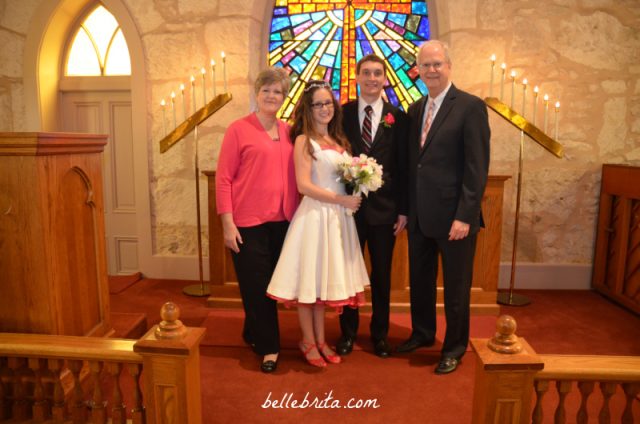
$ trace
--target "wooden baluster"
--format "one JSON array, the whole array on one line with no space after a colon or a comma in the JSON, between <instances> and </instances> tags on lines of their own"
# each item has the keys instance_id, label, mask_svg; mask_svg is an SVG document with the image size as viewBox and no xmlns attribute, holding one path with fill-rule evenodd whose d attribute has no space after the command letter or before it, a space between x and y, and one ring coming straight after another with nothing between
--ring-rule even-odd
<instances>
[{"instance_id":1,"label":"wooden baluster","mask_svg":"<svg viewBox=\"0 0 640 424\"><path fill-rule=\"evenodd\" d=\"M34 396L34 403L32 408L33 420L35 422L43 422L50 417L51 411L50 404L46 398L44 389L43 378L47 371L47 360L42 358L31 358L28 360L29 366L34 372L35 376L33 398Z\"/></svg>"},{"instance_id":2,"label":"wooden baluster","mask_svg":"<svg viewBox=\"0 0 640 424\"><path fill-rule=\"evenodd\" d=\"M112 379L113 385L112 406L111 413L112 424L126 424L126 410L120 385L120 376L122 368L122 363L107 363L107 369Z\"/></svg>"},{"instance_id":3,"label":"wooden baluster","mask_svg":"<svg viewBox=\"0 0 640 424\"><path fill-rule=\"evenodd\" d=\"M587 424L588 422L587 402L589 397L593 391L595 386L594 382L588 381L582 381L578 383L578 388L581 394L581 403L578 411L576 416L576 420L577 424Z\"/></svg>"},{"instance_id":4,"label":"wooden baluster","mask_svg":"<svg viewBox=\"0 0 640 424\"><path fill-rule=\"evenodd\" d=\"M603 403L602 407L600 411L598 420L599 424L609 424L611 421L609 405L610 400L611 396L615 393L616 389L616 383L600 382L600 389L602 393L603 397Z\"/></svg>"},{"instance_id":5,"label":"wooden baluster","mask_svg":"<svg viewBox=\"0 0 640 424\"><path fill-rule=\"evenodd\" d=\"M83 364L82 360L70 360L68 363L69 368L73 376L74 384L71 406L71 419L74 424L81 424L86 422L86 405L84 401L84 397L83 390L81 385L80 376Z\"/></svg>"},{"instance_id":6,"label":"wooden baluster","mask_svg":"<svg viewBox=\"0 0 640 424\"><path fill-rule=\"evenodd\" d=\"M536 403L533 411L532 418L532 424L541 424L543 421L543 409L542 405L544 396L547 392L549 387L549 380L535 380L534 385L536 396Z\"/></svg>"},{"instance_id":7,"label":"wooden baluster","mask_svg":"<svg viewBox=\"0 0 640 424\"><path fill-rule=\"evenodd\" d=\"M48 362L49 370L51 371L54 385L53 394L52 417L54 423L63 423L65 420L65 402L64 391L61 380L61 375L64 364L64 360L56 359L50 359Z\"/></svg>"},{"instance_id":8,"label":"wooden baluster","mask_svg":"<svg viewBox=\"0 0 640 424\"><path fill-rule=\"evenodd\" d=\"M27 363L26 358L8 358L8 362L9 368L13 371L12 375L13 397L11 416L14 420L26 420L29 416L29 406L26 393L26 388L22 378L22 374Z\"/></svg>"},{"instance_id":9,"label":"wooden baluster","mask_svg":"<svg viewBox=\"0 0 640 424\"><path fill-rule=\"evenodd\" d=\"M89 361L89 368L94 386L92 399L89 403L91 411L92 424L106 424L107 420L106 407L106 402L103 398L100 377L101 372L103 368L103 363L100 361Z\"/></svg>"},{"instance_id":10,"label":"wooden baluster","mask_svg":"<svg viewBox=\"0 0 640 424\"><path fill-rule=\"evenodd\" d=\"M640 392L640 383L626 383L622 385L626 398L626 403L624 411L621 420L622 424L633 424L634 420L633 413L633 404L636 398Z\"/></svg>"},{"instance_id":11,"label":"wooden baluster","mask_svg":"<svg viewBox=\"0 0 640 424\"><path fill-rule=\"evenodd\" d=\"M140 386L140 380L142 369L142 364L128 364L127 369L128 367L129 374L133 377L134 381L134 404L131 411L131 416L133 424L146 424L146 415L145 409L143 405L142 392Z\"/></svg>"},{"instance_id":12,"label":"wooden baluster","mask_svg":"<svg viewBox=\"0 0 640 424\"><path fill-rule=\"evenodd\" d=\"M554 416L554 424L562 424L566 422L565 400L568 393L570 392L572 383L569 381L564 380L560 380L556 382L556 386L558 393L559 398L558 403Z\"/></svg>"},{"instance_id":13,"label":"wooden baluster","mask_svg":"<svg viewBox=\"0 0 640 424\"><path fill-rule=\"evenodd\" d=\"M0 360L0 420L3 420L9 418L10 405L9 402L9 395L5 381L5 376L9 371L7 363L7 358L3 357Z\"/></svg>"}]
</instances>

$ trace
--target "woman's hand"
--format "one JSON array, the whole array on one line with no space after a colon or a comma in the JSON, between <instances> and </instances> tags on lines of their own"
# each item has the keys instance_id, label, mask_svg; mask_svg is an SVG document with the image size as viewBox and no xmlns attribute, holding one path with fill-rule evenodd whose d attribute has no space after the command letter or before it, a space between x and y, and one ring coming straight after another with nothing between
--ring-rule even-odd
<instances>
[{"instance_id":1,"label":"woman's hand","mask_svg":"<svg viewBox=\"0 0 640 424\"><path fill-rule=\"evenodd\" d=\"M348 209L353 210L351 211L356 212L360 206L362 200L361 196L343 195L339 197L339 204L343 206Z\"/></svg>"},{"instance_id":2,"label":"woman's hand","mask_svg":"<svg viewBox=\"0 0 640 424\"><path fill-rule=\"evenodd\" d=\"M235 224L231 213L226 213L221 215L221 218L223 226L223 231L224 245L236 253L239 253L239 245L243 244L242 238Z\"/></svg>"}]
</instances>

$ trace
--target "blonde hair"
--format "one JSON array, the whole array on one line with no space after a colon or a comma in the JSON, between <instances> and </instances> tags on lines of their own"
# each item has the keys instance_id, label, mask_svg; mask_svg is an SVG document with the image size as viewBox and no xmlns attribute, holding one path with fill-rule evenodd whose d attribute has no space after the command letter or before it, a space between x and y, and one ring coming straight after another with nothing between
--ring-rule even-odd
<instances>
[{"instance_id":1,"label":"blonde hair","mask_svg":"<svg viewBox=\"0 0 640 424\"><path fill-rule=\"evenodd\" d=\"M285 69L278 67L270 67L260 71L255 81L254 86L255 94L257 94L262 87L266 85L270 85L276 83L280 83L283 91L284 96L286 97L289 91L290 87L290 80L289 75Z\"/></svg>"}]
</instances>

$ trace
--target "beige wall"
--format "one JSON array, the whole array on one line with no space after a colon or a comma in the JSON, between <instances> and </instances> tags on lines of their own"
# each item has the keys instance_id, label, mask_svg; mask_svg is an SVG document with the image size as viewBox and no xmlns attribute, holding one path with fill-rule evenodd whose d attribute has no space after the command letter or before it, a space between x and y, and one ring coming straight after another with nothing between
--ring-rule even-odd
<instances>
[{"instance_id":1,"label":"beige wall","mask_svg":"<svg viewBox=\"0 0 640 424\"><path fill-rule=\"evenodd\" d=\"M626 163L640 165L640 3L636 0L460 0L428 2L435 36L450 43L453 63L453 79L456 85L481 97L487 96L491 53L523 76L562 103L559 119L559 140L565 149L565 159L556 159L527 138L526 143L518 260L540 264L591 264L599 189L601 163ZM157 144L162 135L160 100L181 84L224 50L228 55L227 70L233 101L201 128L200 168L214 169L224 129L229 122L247 113L251 109L252 79L265 63L270 6L263 0L122 0L137 28L142 43L146 73L146 125L149 156L149 181L153 252L161 256L194 255L196 251L194 191L192 164L193 141L191 137L165 154L159 154ZM28 131L29 115L38 112L26 107L25 90L33 73L25 70L25 46L32 18L43 8L45 0L6 0L0 3L0 131ZM513 176L506 188L503 260L509 261L511 256L519 132L492 113L492 173ZM520 110L522 86L517 90L516 105ZM510 100L510 85L504 90ZM498 93L498 71L494 95Z\"/></svg>"}]
</instances>

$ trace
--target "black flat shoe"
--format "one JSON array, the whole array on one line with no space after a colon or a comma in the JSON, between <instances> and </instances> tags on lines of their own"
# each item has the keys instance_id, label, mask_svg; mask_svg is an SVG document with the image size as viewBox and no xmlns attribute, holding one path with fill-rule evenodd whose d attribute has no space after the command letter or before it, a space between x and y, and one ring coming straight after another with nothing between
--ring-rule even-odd
<instances>
[{"instance_id":1,"label":"black flat shoe","mask_svg":"<svg viewBox=\"0 0 640 424\"><path fill-rule=\"evenodd\" d=\"M277 360L275 361L271 360L267 360L267 361L262 362L260 368L263 373L271 373L277 370Z\"/></svg>"},{"instance_id":2,"label":"black flat shoe","mask_svg":"<svg viewBox=\"0 0 640 424\"><path fill-rule=\"evenodd\" d=\"M338 341L336 345L336 351L339 355L344 356L349 354L352 352L354 343L354 339L353 338L342 335Z\"/></svg>"},{"instance_id":3,"label":"black flat shoe","mask_svg":"<svg viewBox=\"0 0 640 424\"><path fill-rule=\"evenodd\" d=\"M390 345L388 343L386 339L381 339L377 341L374 341L374 351L377 356L382 358L386 358L390 356L391 356L392 349Z\"/></svg>"},{"instance_id":4,"label":"black flat shoe","mask_svg":"<svg viewBox=\"0 0 640 424\"><path fill-rule=\"evenodd\" d=\"M403 343L396 348L397 353L407 353L412 352L421 347L429 347L434 345L436 339L426 340L422 340L411 337Z\"/></svg>"},{"instance_id":5,"label":"black flat shoe","mask_svg":"<svg viewBox=\"0 0 640 424\"><path fill-rule=\"evenodd\" d=\"M438 364L435 369L435 374L447 374L455 371L460 361L458 358L450 357L443 357Z\"/></svg>"}]
</instances>

